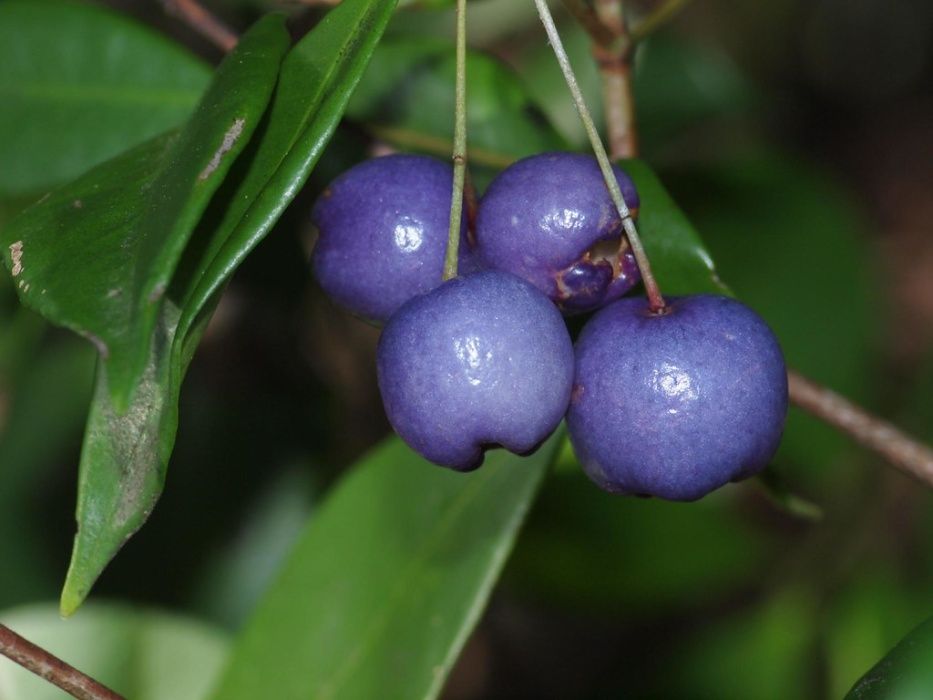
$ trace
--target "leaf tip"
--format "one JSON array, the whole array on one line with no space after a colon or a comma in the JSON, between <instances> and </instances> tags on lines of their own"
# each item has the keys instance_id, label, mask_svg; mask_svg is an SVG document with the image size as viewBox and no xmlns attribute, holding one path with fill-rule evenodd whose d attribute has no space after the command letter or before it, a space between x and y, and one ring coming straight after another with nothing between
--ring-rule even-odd
<instances>
[{"instance_id":1,"label":"leaf tip","mask_svg":"<svg viewBox=\"0 0 933 700\"><path fill-rule=\"evenodd\" d=\"M59 611L62 618L67 618L73 615L82 604L87 596L88 589L75 583L69 570L60 598Z\"/></svg>"}]
</instances>

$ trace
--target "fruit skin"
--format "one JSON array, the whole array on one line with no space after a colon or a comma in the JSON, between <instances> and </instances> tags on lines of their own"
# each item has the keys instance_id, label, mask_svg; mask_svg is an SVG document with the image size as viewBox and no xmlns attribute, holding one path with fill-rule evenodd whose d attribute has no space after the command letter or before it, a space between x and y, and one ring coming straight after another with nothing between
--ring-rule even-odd
<instances>
[{"instance_id":1,"label":"fruit skin","mask_svg":"<svg viewBox=\"0 0 933 700\"><path fill-rule=\"evenodd\" d=\"M500 271L483 271L446 282L440 287L405 304L386 324L379 342L377 356L378 382L389 421L406 443L430 461L461 471L473 470L482 463L485 449L497 445L519 454L531 453L553 432L567 410L573 379L573 347L562 317L554 305L528 282Z\"/></svg>"},{"instance_id":2,"label":"fruit skin","mask_svg":"<svg viewBox=\"0 0 933 700\"><path fill-rule=\"evenodd\" d=\"M622 234L622 225L595 158L582 154L555 152L537 155L518 161L501 172L490 185L480 203L476 224L476 252L485 266L511 272L531 282L569 314L592 310L620 297L640 280L637 265ZM638 209L639 199L633 182L623 170L613 165L617 181L627 204L634 214Z\"/></svg>"},{"instance_id":3,"label":"fruit skin","mask_svg":"<svg viewBox=\"0 0 933 700\"><path fill-rule=\"evenodd\" d=\"M322 288L336 303L357 315L374 322L384 322L408 299L432 289L441 283L449 226L449 212L453 178L451 165L426 156L403 154L394 154L364 161L345 172L333 181L316 202L311 217L319 235L312 257L312 269ZM464 219L461 226L461 271L473 269Z\"/></svg>"},{"instance_id":4,"label":"fruit skin","mask_svg":"<svg viewBox=\"0 0 933 700\"><path fill-rule=\"evenodd\" d=\"M644 298L629 298L613 303L596 314L583 329L575 347L576 362L574 391L567 417L571 441L585 472L602 488L613 493L647 495L681 501L694 501L728 482L751 476L766 466L779 445L787 410L787 374L782 352L772 331L755 312L734 299L713 295L699 295L668 299L667 315L651 315Z\"/></svg>"}]
</instances>

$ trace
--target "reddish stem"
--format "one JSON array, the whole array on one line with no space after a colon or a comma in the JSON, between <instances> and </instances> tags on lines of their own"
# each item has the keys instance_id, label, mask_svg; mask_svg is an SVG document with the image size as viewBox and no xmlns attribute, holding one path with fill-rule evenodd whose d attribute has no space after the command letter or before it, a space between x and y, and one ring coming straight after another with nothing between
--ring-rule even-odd
<instances>
[{"instance_id":1,"label":"reddish stem","mask_svg":"<svg viewBox=\"0 0 933 700\"><path fill-rule=\"evenodd\" d=\"M38 646L19 635L4 625L0 625L0 653L26 669L48 681L79 700L125 700L124 698L90 677Z\"/></svg>"},{"instance_id":2,"label":"reddish stem","mask_svg":"<svg viewBox=\"0 0 933 700\"><path fill-rule=\"evenodd\" d=\"M238 35L224 23L208 11L196 0L162 0L165 11L179 18L213 43L224 52L229 52L235 47L239 39Z\"/></svg>"}]
</instances>

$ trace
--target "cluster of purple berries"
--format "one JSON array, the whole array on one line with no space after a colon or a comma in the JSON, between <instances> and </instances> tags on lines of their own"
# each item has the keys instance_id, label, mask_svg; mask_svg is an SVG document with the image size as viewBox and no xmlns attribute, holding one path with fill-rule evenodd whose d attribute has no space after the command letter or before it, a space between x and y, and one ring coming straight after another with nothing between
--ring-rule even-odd
<instances>
[{"instance_id":1,"label":"cluster of purple berries","mask_svg":"<svg viewBox=\"0 0 933 700\"><path fill-rule=\"evenodd\" d=\"M465 472L479 467L489 447L503 447L520 455L534 451L566 416L572 444L588 476L610 492L692 501L733 480L745 478L764 468L778 447L787 408L787 374L778 341L763 320L743 304L723 296L701 295L670 298L663 314L652 313L644 297L622 298L640 279L617 213L594 158L578 154L552 153L522 159L499 174L482 198L472 231L462 220L458 278L441 283L448 233L452 167L429 157L396 154L363 162L337 178L316 203L312 216L319 235L311 263L322 287L335 301L357 315L385 325L378 347L378 379L387 415L396 432L415 450L435 463ZM596 311L573 345L561 314ZM632 179L616 167L616 179L631 211L640 204Z\"/></svg>"}]
</instances>

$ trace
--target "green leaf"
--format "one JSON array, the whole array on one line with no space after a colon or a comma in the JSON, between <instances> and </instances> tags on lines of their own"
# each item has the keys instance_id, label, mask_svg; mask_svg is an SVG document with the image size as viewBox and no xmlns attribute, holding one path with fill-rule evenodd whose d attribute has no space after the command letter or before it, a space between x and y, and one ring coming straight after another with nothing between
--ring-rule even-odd
<instances>
[{"instance_id":1,"label":"green leaf","mask_svg":"<svg viewBox=\"0 0 933 700\"><path fill-rule=\"evenodd\" d=\"M933 618L923 623L909 634L880 661L860 679L846 696L846 700L919 700L933 696Z\"/></svg>"},{"instance_id":2,"label":"green leaf","mask_svg":"<svg viewBox=\"0 0 933 700\"><path fill-rule=\"evenodd\" d=\"M186 336L203 312L209 313L216 301L216 295L238 266L268 232L303 185L337 127L349 100L382 35L398 0L344 0L295 46L283 62L279 84L258 146L242 169L236 173L237 183L209 242L201 252L190 274L191 282L180 294L182 312L175 352L178 357L194 352Z\"/></svg>"},{"instance_id":3,"label":"green leaf","mask_svg":"<svg viewBox=\"0 0 933 700\"><path fill-rule=\"evenodd\" d=\"M167 353L179 310L161 297L184 246L205 206L258 122L271 95L288 39L281 16L268 16L248 32L220 68L196 114L182 132L166 134L100 166L31 207L7 227L0 236L22 300L53 321L91 338L101 353L82 457L78 501L79 530L63 599L63 612L71 612L81 601L95 578L121 545L145 520L160 492L176 426L177 386L170 389ZM136 355L142 350L143 375L138 376Z\"/></svg>"},{"instance_id":4,"label":"green leaf","mask_svg":"<svg viewBox=\"0 0 933 700\"><path fill-rule=\"evenodd\" d=\"M376 134L403 147L449 155L452 147L455 64L454 44L448 41L420 38L386 40L379 48L348 108L348 116L366 124ZM503 63L488 55L473 51L467 53L467 126L471 163L502 167L515 159L544 151L565 149L567 145L533 102L518 76Z\"/></svg>"},{"instance_id":5,"label":"green leaf","mask_svg":"<svg viewBox=\"0 0 933 700\"><path fill-rule=\"evenodd\" d=\"M45 648L122 695L135 700L202 700L221 668L227 653L227 641L222 633L199 622L168 614L144 611L123 606L98 604L90 606L80 618L63 622L53 605L33 605L0 613L0 621L31 641ZM69 696L49 683L0 656L0 691L4 700L61 700Z\"/></svg>"},{"instance_id":6,"label":"green leaf","mask_svg":"<svg viewBox=\"0 0 933 700\"><path fill-rule=\"evenodd\" d=\"M350 95L395 6L395 0L345 0L292 49L283 62L273 102L255 138L205 216L197 239L188 247L167 292L151 343L146 371L128 410L120 415L109 401L105 377L99 376L86 434L78 496L79 530L62 597L62 610L67 614L78 607L101 572L127 539L145 522L161 492L177 426L177 406L182 380L223 286L240 263L267 232L299 190L337 126Z\"/></svg>"},{"instance_id":7,"label":"green leaf","mask_svg":"<svg viewBox=\"0 0 933 700\"><path fill-rule=\"evenodd\" d=\"M281 700L312 698L405 698L411 700L436 697L460 649L479 617L545 471L556 452L560 437L555 436L530 458L520 458L502 451L491 452L481 470L466 475L435 467L416 456L394 437L360 463L328 497L300 540L277 582L271 587L239 639L214 699L230 700L272 697Z\"/></svg>"},{"instance_id":8,"label":"green leaf","mask_svg":"<svg viewBox=\"0 0 933 700\"><path fill-rule=\"evenodd\" d=\"M115 412L123 415L149 356L152 334L164 294L180 256L204 209L254 130L267 106L288 41L282 17L272 15L258 23L220 68L194 116L179 133L162 136L95 169L26 210L3 231L2 240L22 300L50 320L92 339L104 360L107 384Z\"/></svg>"},{"instance_id":9,"label":"green leaf","mask_svg":"<svg viewBox=\"0 0 933 700\"><path fill-rule=\"evenodd\" d=\"M181 123L193 111L210 77L209 67L181 47L145 27L94 5L56 0L8 0L0 4L0 134L0 196L37 192L68 180L123 151Z\"/></svg>"}]
</instances>

